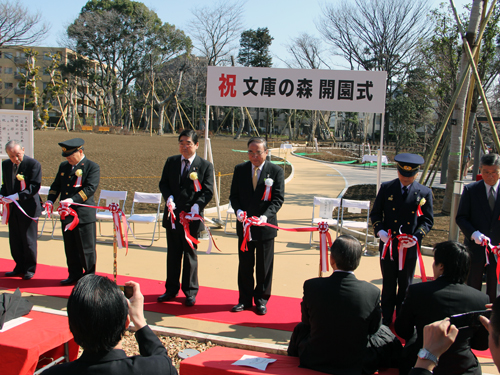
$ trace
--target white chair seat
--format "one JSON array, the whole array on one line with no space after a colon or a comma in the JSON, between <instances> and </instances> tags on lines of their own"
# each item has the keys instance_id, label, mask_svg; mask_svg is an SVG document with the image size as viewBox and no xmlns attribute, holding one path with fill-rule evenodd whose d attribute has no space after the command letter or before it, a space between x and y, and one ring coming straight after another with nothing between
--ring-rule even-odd
<instances>
[{"instance_id":1,"label":"white chair seat","mask_svg":"<svg viewBox=\"0 0 500 375\"><path fill-rule=\"evenodd\" d=\"M155 214L136 214L132 215L126 220L131 223L135 222L146 223L151 223L156 222L157 218L157 215Z\"/></svg>"},{"instance_id":2,"label":"white chair seat","mask_svg":"<svg viewBox=\"0 0 500 375\"><path fill-rule=\"evenodd\" d=\"M127 219L128 223L131 223L133 228L127 229L132 232L132 236L136 239L145 239L136 237L135 232L135 224L148 224L152 223L154 225L153 230L151 241L149 245L145 245L148 247L152 245L154 241L159 240L160 236L160 223L163 216L160 211L162 196L160 193L152 193L134 192L134 198L130 216ZM141 204L156 205L156 212L152 213L138 214L134 213L136 203L137 204ZM158 225L158 237L155 239L155 235Z\"/></svg>"},{"instance_id":3,"label":"white chair seat","mask_svg":"<svg viewBox=\"0 0 500 375\"><path fill-rule=\"evenodd\" d=\"M353 228L366 229L367 227L368 226L366 222L349 221L345 220L344 219L343 226L346 227Z\"/></svg>"},{"instance_id":4,"label":"white chair seat","mask_svg":"<svg viewBox=\"0 0 500 375\"><path fill-rule=\"evenodd\" d=\"M356 229L362 229L366 230L365 237L365 250L367 249L368 233L369 223L370 201L351 200L347 199L342 199L342 212L340 226L340 232L342 233L343 226L344 227ZM362 221L348 220L344 220L344 209L348 210L353 208L359 212L362 210L366 210L366 220Z\"/></svg>"},{"instance_id":5,"label":"white chair seat","mask_svg":"<svg viewBox=\"0 0 500 375\"><path fill-rule=\"evenodd\" d=\"M330 219L314 218L312 222L314 224L319 224L321 222L325 222L330 226L336 226L338 222L338 220L334 219Z\"/></svg>"},{"instance_id":6,"label":"white chair seat","mask_svg":"<svg viewBox=\"0 0 500 375\"><path fill-rule=\"evenodd\" d=\"M100 212L96 213L96 219L99 220L111 220L112 218L112 214L109 212Z\"/></svg>"}]
</instances>

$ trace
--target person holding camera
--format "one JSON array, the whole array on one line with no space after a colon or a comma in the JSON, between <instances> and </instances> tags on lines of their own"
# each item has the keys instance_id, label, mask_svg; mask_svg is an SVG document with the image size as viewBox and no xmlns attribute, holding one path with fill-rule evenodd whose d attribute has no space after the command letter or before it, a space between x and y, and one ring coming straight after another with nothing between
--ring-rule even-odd
<instances>
[{"instance_id":1,"label":"person holding camera","mask_svg":"<svg viewBox=\"0 0 500 375\"><path fill-rule=\"evenodd\" d=\"M428 324L450 316L477 310L484 310L489 300L487 295L465 284L469 272L471 261L470 255L465 245L452 241L446 241L436 245L434 249L434 261L433 265L434 281L410 285L400 313L395 322L395 330L397 335L407 340L404 349L400 367L400 374L408 374L417 359L417 354L423 346L424 327ZM481 368L471 349L485 350L488 346L488 332L477 321L477 325L472 323L468 326L461 329L454 343L441 357L438 364L434 369L434 374L481 374Z\"/></svg>"},{"instance_id":2,"label":"person holding camera","mask_svg":"<svg viewBox=\"0 0 500 375\"><path fill-rule=\"evenodd\" d=\"M156 375L176 375L177 371L173 365L163 345L147 324L144 315L144 299L138 283L131 281L124 284L133 288L133 294L130 299L126 299L119 287L112 281L106 277L90 274L80 279L74 288L68 300L67 307L69 326L76 343L84 349L83 354L75 361L54 366L44 371L44 375L73 374L98 374L125 375L129 374ZM122 338L131 320L137 330L135 334L139 346L140 356L127 357L122 348Z\"/></svg>"}]
</instances>

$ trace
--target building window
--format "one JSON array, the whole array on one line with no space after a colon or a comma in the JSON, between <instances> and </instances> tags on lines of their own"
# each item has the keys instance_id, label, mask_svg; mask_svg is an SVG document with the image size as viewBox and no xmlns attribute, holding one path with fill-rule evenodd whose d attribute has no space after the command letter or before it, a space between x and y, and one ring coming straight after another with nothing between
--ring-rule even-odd
<instances>
[{"instance_id":1,"label":"building window","mask_svg":"<svg viewBox=\"0 0 500 375\"><path fill-rule=\"evenodd\" d=\"M2 72L2 67L0 67L0 75Z\"/></svg>"},{"instance_id":2,"label":"building window","mask_svg":"<svg viewBox=\"0 0 500 375\"><path fill-rule=\"evenodd\" d=\"M44 91L47 87L49 83L47 82L43 82L43 89Z\"/></svg>"},{"instance_id":3,"label":"building window","mask_svg":"<svg viewBox=\"0 0 500 375\"><path fill-rule=\"evenodd\" d=\"M5 98L5 104L13 104L13 98Z\"/></svg>"},{"instance_id":4,"label":"building window","mask_svg":"<svg viewBox=\"0 0 500 375\"><path fill-rule=\"evenodd\" d=\"M46 51L44 52L43 53L43 60L51 61L52 60L50 56L50 51Z\"/></svg>"},{"instance_id":5,"label":"building window","mask_svg":"<svg viewBox=\"0 0 500 375\"><path fill-rule=\"evenodd\" d=\"M5 67L4 72L6 74L13 74L13 68L11 67Z\"/></svg>"},{"instance_id":6,"label":"building window","mask_svg":"<svg viewBox=\"0 0 500 375\"><path fill-rule=\"evenodd\" d=\"M5 52L4 54L4 58L8 59L12 59L13 55L12 57L12 53L8 52Z\"/></svg>"},{"instance_id":7,"label":"building window","mask_svg":"<svg viewBox=\"0 0 500 375\"><path fill-rule=\"evenodd\" d=\"M4 83L4 88L7 89L12 89L13 87L13 83L7 82Z\"/></svg>"}]
</instances>

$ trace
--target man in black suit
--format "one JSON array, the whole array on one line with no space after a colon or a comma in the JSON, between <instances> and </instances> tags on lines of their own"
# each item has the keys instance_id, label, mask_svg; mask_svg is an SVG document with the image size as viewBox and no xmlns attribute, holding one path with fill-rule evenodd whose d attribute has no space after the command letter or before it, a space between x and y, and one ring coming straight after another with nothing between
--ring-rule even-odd
<instances>
[{"instance_id":1,"label":"man in black suit","mask_svg":"<svg viewBox=\"0 0 500 375\"><path fill-rule=\"evenodd\" d=\"M330 262L333 272L329 278L316 278L305 281L304 286L304 296L301 304L302 320L294 329L288 348L288 355L300 357L300 366L327 373L334 374L351 375L365 373L364 368L374 366L376 370L380 361L388 358L378 358L375 364L366 361L373 358L367 347L370 335L378 335L382 340L385 334L392 336L392 340L396 340L388 328L383 326L387 332L379 332L381 325L380 290L375 286L365 281L358 280L353 273L358 266L362 255L362 247L358 240L349 235L342 235L336 239L331 247ZM390 355L390 351L379 349L385 353L381 357Z\"/></svg>"},{"instance_id":2,"label":"man in black suit","mask_svg":"<svg viewBox=\"0 0 500 375\"><path fill-rule=\"evenodd\" d=\"M198 282L198 271L197 246L193 243L194 250L186 240L184 228L179 221L181 212L203 215L203 210L212 198L214 180L213 165L195 154L199 146L197 133L192 130L185 130L179 134L179 155L169 157L165 164L159 184L159 188L166 203L163 225L166 229L167 241L167 276L165 286L166 292L157 298L158 302L163 302L172 300L176 297L181 286L179 280L182 266L182 290L186 297L184 304L188 306L194 306L199 287ZM199 233L205 228L200 220L192 220L189 224L189 232L192 237L197 238ZM169 207L174 211L175 220L173 225L171 215L169 211Z\"/></svg>"},{"instance_id":3,"label":"man in black suit","mask_svg":"<svg viewBox=\"0 0 500 375\"><path fill-rule=\"evenodd\" d=\"M251 138L247 144L250 163L246 162L237 165L234 170L230 193L230 202L237 215L238 255L239 260L238 273L238 281L239 297L238 304L233 307L231 311L238 312L252 308L254 299L257 314L262 315L267 313L267 302L271 295L274 255L274 239L277 235L277 229L265 226L252 226L250 230L252 240L247 243L248 250L242 252L241 247L244 238L243 227L244 213L249 218L254 216L259 218L261 222L277 225L277 213L284 202L284 174L283 169L265 160L268 154L266 141L262 138ZM256 270L256 282L254 287L254 263ZM266 194L266 187L270 195Z\"/></svg>"},{"instance_id":4,"label":"man in black suit","mask_svg":"<svg viewBox=\"0 0 500 375\"><path fill-rule=\"evenodd\" d=\"M71 205L73 203L77 203L95 206L94 194L98 187L100 179L100 169L98 164L87 159L83 150L84 140L80 138L75 138L58 144L62 149L62 156L66 158L65 162L61 163L55 179L50 188L46 203L51 207L60 196L60 204L68 205L77 213L79 222L73 230L64 230L73 220L73 216L67 215L61 222L65 251L69 274L68 278L61 281L61 285L71 285L78 281L83 275L84 270L86 275L95 273L96 267L96 208Z\"/></svg>"},{"instance_id":5,"label":"man in black suit","mask_svg":"<svg viewBox=\"0 0 500 375\"><path fill-rule=\"evenodd\" d=\"M488 296L473 288L464 284L470 269L471 259L467 249L464 245L451 241L436 244L434 251L434 261L433 265L434 281L410 285L400 312L395 322L395 330L398 335L406 340L400 374L407 374L415 363L419 349L423 347L423 326L450 316L476 310L484 310L489 300ZM452 375L467 374L481 374L481 368L471 349L484 350L488 348L488 334L485 328L481 327L469 327L461 329L453 345L440 358L438 365L434 370L434 374Z\"/></svg>"},{"instance_id":6,"label":"man in black suit","mask_svg":"<svg viewBox=\"0 0 500 375\"><path fill-rule=\"evenodd\" d=\"M370 216L373 226L375 235L381 239L379 247L381 269L383 280L381 304L382 306L383 324L391 325L395 308L398 314L408 286L412 283L417 259L417 241L420 246L423 238L431 229L433 225L433 202L431 189L416 182L419 166L425 161L419 155L411 154L400 154L395 156L398 172L398 178L382 184L375 200ZM402 242L404 264L400 270L398 248L399 242L395 237L400 234L408 234L408 241ZM384 246L392 240L392 257L390 249L384 252Z\"/></svg>"},{"instance_id":7,"label":"man in black suit","mask_svg":"<svg viewBox=\"0 0 500 375\"><path fill-rule=\"evenodd\" d=\"M484 242L489 242L492 246L500 244L500 200L497 200L500 174L500 156L496 154L486 154L481 159L480 163L483 180L472 183L464 187L456 218L456 222L464 235L464 241L472 255L472 261L471 270L467 282L469 286L481 290L483 274L486 270L486 290L491 302L495 300L497 293L497 281L496 272L497 262L496 257L491 251L486 259Z\"/></svg>"},{"instance_id":8,"label":"man in black suit","mask_svg":"<svg viewBox=\"0 0 500 375\"><path fill-rule=\"evenodd\" d=\"M38 220L32 220L31 218L37 218L41 215L41 205L38 193L41 183L41 166L38 161L25 155L23 146L15 141L11 141L6 144L5 149L9 159L2 162L2 168L3 182L0 191L0 197L13 201L18 201L20 206L30 218L26 217L13 202L9 204L10 215L8 223L9 231L9 240L12 256L16 264L14 270L5 274L8 277L21 276L26 280L32 279L36 271L37 255L37 230Z\"/></svg>"},{"instance_id":9,"label":"man in black suit","mask_svg":"<svg viewBox=\"0 0 500 375\"><path fill-rule=\"evenodd\" d=\"M69 326L76 343L82 347L84 351L80 357L75 361L54 366L44 371L46 375L73 374L84 374L88 375L97 374L124 375L140 374L145 375L176 375L177 371L173 365L166 350L158 338L147 325L143 311L144 298L142 294L138 283L131 281L124 284L133 288L133 295L128 301L117 285L106 277L95 275L85 275L75 286L68 300L67 307ZM131 320L134 324L136 339L139 345L140 355L128 357L122 349L122 338Z\"/></svg>"}]
</instances>

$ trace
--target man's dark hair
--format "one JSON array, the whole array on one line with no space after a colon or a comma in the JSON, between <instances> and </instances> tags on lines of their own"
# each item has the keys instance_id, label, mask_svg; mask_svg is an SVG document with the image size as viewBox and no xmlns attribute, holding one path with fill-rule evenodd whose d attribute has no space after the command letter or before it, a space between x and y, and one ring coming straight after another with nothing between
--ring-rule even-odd
<instances>
[{"instance_id":1,"label":"man's dark hair","mask_svg":"<svg viewBox=\"0 0 500 375\"><path fill-rule=\"evenodd\" d=\"M334 259L338 269L345 271L354 271L359 265L362 254L362 247L360 243L357 239L350 235L341 235L335 240L330 249L331 253L331 257Z\"/></svg>"},{"instance_id":2,"label":"man's dark hair","mask_svg":"<svg viewBox=\"0 0 500 375\"><path fill-rule=\"evenodd\" d=\"M249 147L251 143L256 143L263 144L264 150L267 150L267 143L265 139L260 137L253 137L251 138L250 138L247 144L247 147Z\"/></svg>"},{"instance_id":3,"label":"man's dark hair","mask_svg":"<svg viewBox=\"0 0 500 375\"><path fill-rule=\"evenodd\" d=\"M495 166L500 167L500 156L497 154L493 153L489 153L482 156L480 162L480 166Z\"/></svg>"},{"instance_id":4,"label":"man's dark hair","mask_svg":"<svg viewBox=\"0 0 500 375\"><path fill-rule=\"evenodd\" d=\"M198 143L198 136L196 132L194 130L190 129L185 129L179 134L178 141L180 141L182 136L186 136L190 138L191 138L193 143L196 144Z\"/></svg>"},{"instance_id":5,"label":"man's dark hair","mask_svg":"<svg viewBox=\"0 0 500 375\"><path fill-rule=\"evenodd\" d=\"M85 351L96 352L111 351L120 341L125 331L125 327L128 313L128 304L122 292L116 284L108 278L92 274L89 274L80 279L74 288L68 300L67 307L69 326L76 343L82 347Z\"/></svg>"},{"instance_id":6,"label":"man's dark hair","mask_svg":"<svg viewBox=\"0 0 500 375\"><path fill-rule=\"evenodd\" d=\"M493 329L493 331L489 334L491 334L496 346L498 346L500 342L500 296L498 296L493 303L492 314L490 318L490 323Z\"/></svg>"},{"instance_id":7,"label":"man's dark hair","mask_svg":"<svg viewBox=\"0 0 500 375\"><path fill-rule=\"evenodd\" d=\"M465 245L454 241L445 241L435 245L434 250L434 261L436 265L441 264L443 265L443 276L450 280L451 282L464 284L467 279L469 273L471 262L471 257L469 252Z\"/></svg>"}]
</instances>

